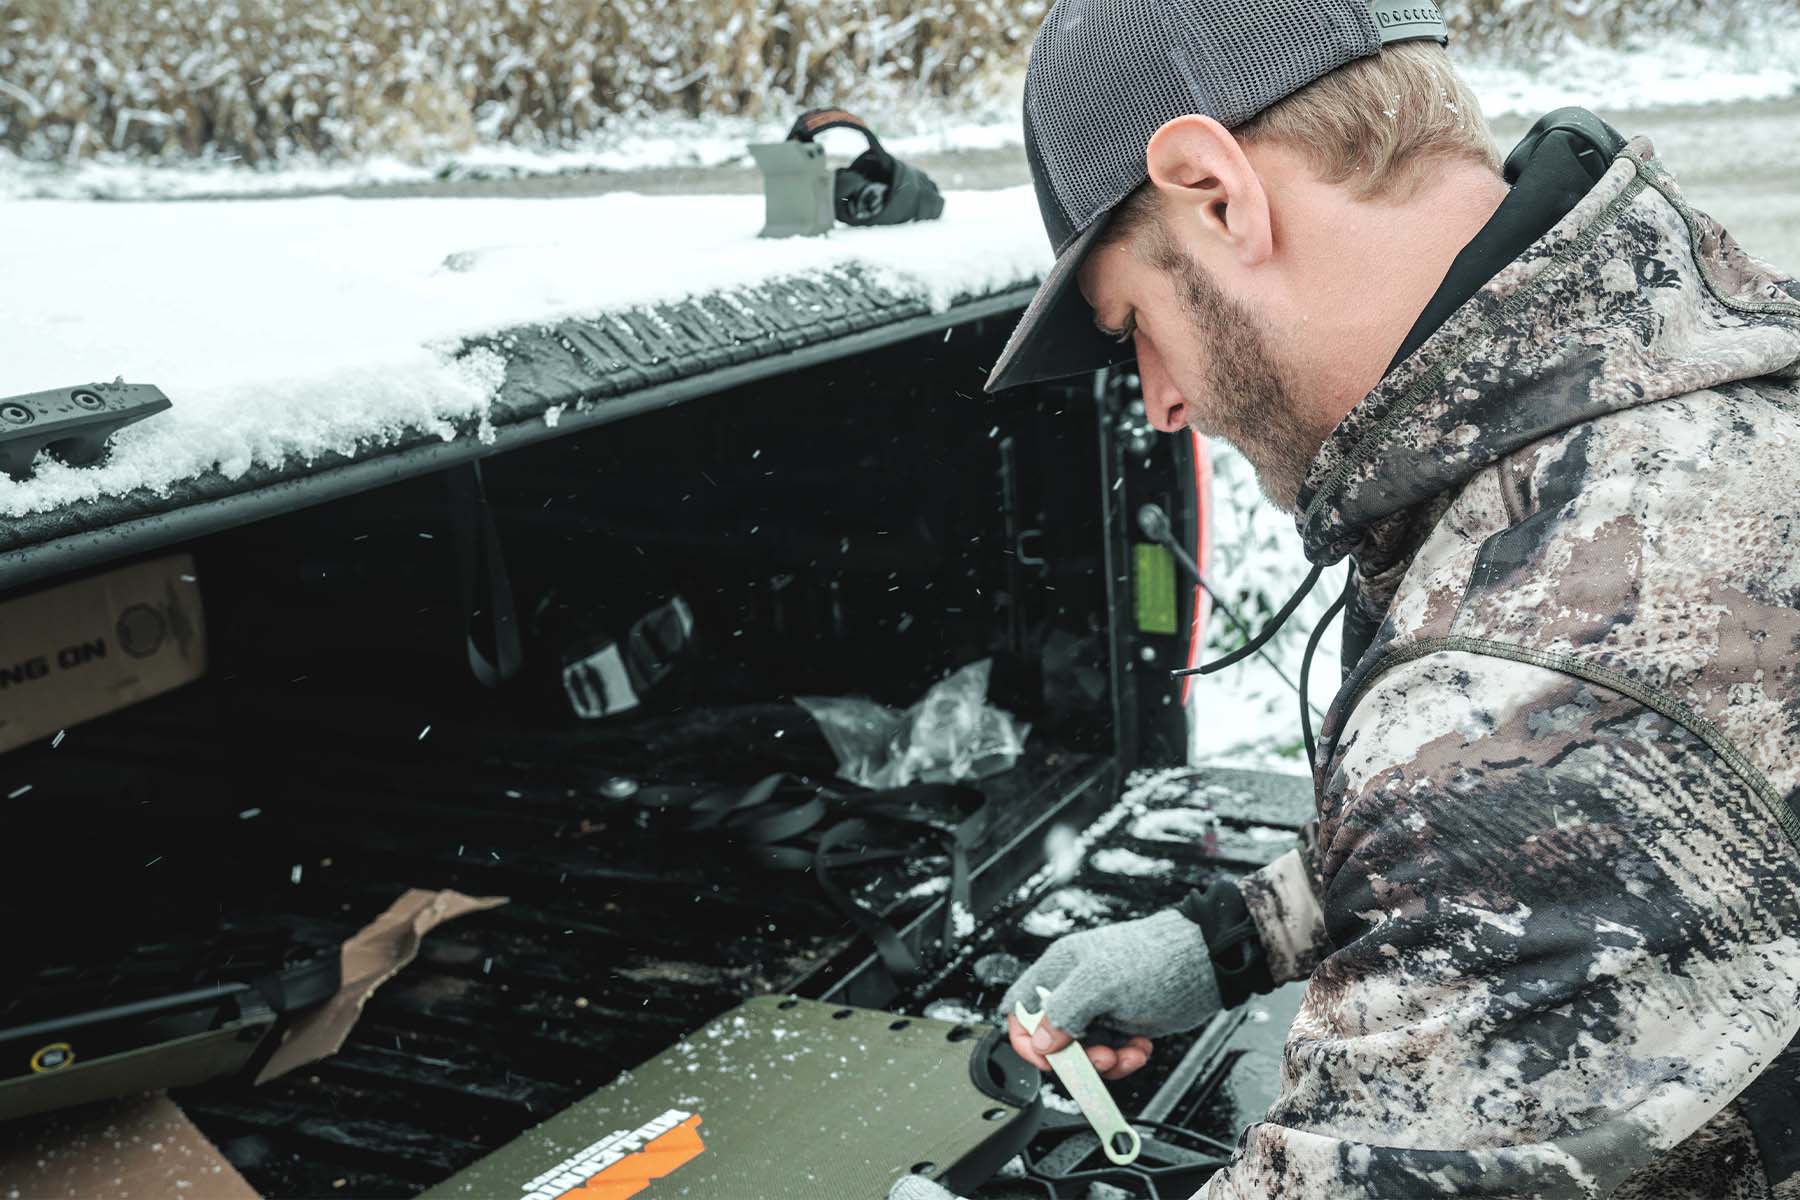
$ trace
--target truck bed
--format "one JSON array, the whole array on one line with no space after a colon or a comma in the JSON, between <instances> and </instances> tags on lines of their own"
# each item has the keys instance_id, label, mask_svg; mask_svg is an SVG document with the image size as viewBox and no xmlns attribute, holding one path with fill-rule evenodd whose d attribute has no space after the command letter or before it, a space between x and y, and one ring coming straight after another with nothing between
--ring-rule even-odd
<instances>
[{"instance_id":1,"label":"truck bed","mask_svg":"<svg viewBox=\"0 0 1800 1200\"><path fill-rule=\"evenodd\" d=\"M894 291L868 272L854 267L803 274L685 300L616 311L594 318L512 329L464 340L456 356L491 353L505 361L505 375L485 424L468 421L447 441L440 431L413 429L352 454L326 453L310 459L288 458L279 467L255 466L233 477L214 470L162 490L142 488L0 520L0 597L27 585L521 447L578 434L606 423L962 326L1003 325L1030 300L1032 284L960 298L945 311L933 311L927 299ZM971 368L966 390L977 395L979 380ZM991 341L996 329L982 328L977 335Z\"/></svg>"},{"instance_id":2,"label":"truck bed","mask_svg":"<svg viewBox=\"0 0 1800 1200\"><path fill-rule=\"evenodd\" d=\"M493 718L447 721L401 752L350 699L322 719L314 696L221 714L196 687L90 732L54 790L60 805L38 815L48 837L70 804L86 813L88 870L143 877L139 903L99 919L134 955L109 958L109 938L74 930L28 992L53 1009L61 979L87 999L202 983L223 961L327 952L409 887L445 887L510 903L451 923L427 937L419 959L373 996L342 1052L260 1087L230 1081L179 1091L177 1101L263 1195L414 1196L754 994L785 992L952 1019L987 1020L1005 986L993 973L995 956L1028 963L1059 933L1164 907L1219 874L1246 871L1279 854L1311 809L1305 780L1231 772L1143 771L1122 789L1112 758L1035 740L1016 768L985 782L993 821L971 854L977 929L947 955L929 945L943 924L945 860L936 854L844 872L857 895L928 952L929 975L896 988L869 949L806 876L748 869L709 846L673 839L600 788L623 771L647 781L701 762L716 777L765 768L767 747L781 747L792 770L815 770L831 759L786 704L679 713L601 737L587 731L550 735ZM1245 1114L1268 1101L1285 1010L1280 1000L1233 1015L1164 1099L1165 1113L1229 1144ZM297 721L312 721L316 753L281 780L258 780L259 739ZM1197 1039L1168 1038L1150 1068L1119 1091L1128 1112L1155 1101ZM1080 838L1086 852L1066 879L1044 864L1053 827ZM126 794L110 787L123 767L136 781ZM39 903L51 909L67 898L37 889ZM1181 835L1216 819L1212 837Z\"/></svg>"}]
</instances>

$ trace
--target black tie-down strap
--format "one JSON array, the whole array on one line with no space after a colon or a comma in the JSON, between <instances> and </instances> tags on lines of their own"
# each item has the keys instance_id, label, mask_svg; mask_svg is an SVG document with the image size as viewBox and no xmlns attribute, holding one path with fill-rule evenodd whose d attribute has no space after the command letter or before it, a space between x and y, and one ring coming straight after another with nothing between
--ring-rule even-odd
<instances>
[{"instance_id":1,"label":"black tie-down strap","mask_svg":"<svg viewBox=\"0 0 1800 1200\"><path fill-rule=\"evenodd\" d=\"M498 529L488 501L478 460L446 472L459 579L459 598L466 624L465 649L470 670L481 686L493 688L517 674L524 660L511 583ZM485 613L491 634L492 655L481 646L479 616Z\"/></svg>"},{"instance_id":2,"label":"black tie-down strap","mask_svg":"<svg viewBox=\"0 0 1800 1200\"><path fill-rule=\"evenodd\" d=\"M741 791L652 786L641 789L632 799L646 808L679 814L684 832L714 836L733 846L751 864L779 870L812 871L827 899L871 941L885 966L900 981L922 976L926 967L893 927L850 895L834 878L835 871L913 857L921 835L939 844L950 861L950 878L943 939L946 948L959 940L958 923L973 920L968 854L987 827L986 798L975 788L949 784L919 784L883 791L864 790L839 780L825 786L799 776L774 774ZM810 846L801 839L822 828ZM845 818L830 823L835 808Z\"/></svg>"},{"instance_id":3,"label":"black tie-down strap","mask_svg":"<svg viewBox=\"0 0 1800 1200\"><path fill-rule=\"evenodd\" d=\"M298 964L262 976L251 981L250 985L279 1017L279 1024L274 1036L265 1037L239 1073L239 1079L255 1080L283 1041L282 1031L298 1016L323 1004L335 996L342 987L341 947Z\"/></svg>"}]
</instances>

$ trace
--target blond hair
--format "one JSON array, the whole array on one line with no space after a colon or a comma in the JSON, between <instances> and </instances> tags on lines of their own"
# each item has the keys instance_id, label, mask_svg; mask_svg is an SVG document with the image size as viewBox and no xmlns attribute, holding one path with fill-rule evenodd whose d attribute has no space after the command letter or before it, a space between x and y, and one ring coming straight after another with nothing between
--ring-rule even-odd
<instances>
[{"instance_id":1,"label":"blond hair","mask_svg":"<svg viewBox=\"0 0 1800 1200\"><path fill-rule=\"evenodd\" d=\"M1242 143L1276 143L1299 151L1323 181L1345 187L1360 200L1403 199L1411 197L1429 176L1432 168L1448 161L1474 162L1500 173L1501 161L1477 97L1454 69L1445 48L1433 42L1417 41L1397 44L1379 54L1354 61L1280 101L1233 132ZM1147 181L1122 201L1105 236L1108 242L1124 241L1155 219L1158 201L1155 188Z\"/></svg>"}]
</instances>

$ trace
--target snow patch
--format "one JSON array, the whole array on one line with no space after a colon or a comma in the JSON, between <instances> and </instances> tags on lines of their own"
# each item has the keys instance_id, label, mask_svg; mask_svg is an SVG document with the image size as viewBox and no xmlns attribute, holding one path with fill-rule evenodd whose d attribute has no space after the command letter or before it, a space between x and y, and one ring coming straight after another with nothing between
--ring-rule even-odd
<instances>
[{"instance_id":1,"label":"snow patch","mask_svg":"<svg viewBox=\"0 0 1800 1200\"><path fill-rule=\"evenodd\" d=\"M1073 1099L1065 1095L1053 1084L1046 1082L1041 1086L1039 1094L1045 1107L1057 1112L1072 1115L1080 1115L1081 1109Z\"/></svg>"},{"instance_id":2,"label":"snow patch","mask_svg":"<svg viewBox=\"0 0 1800 1200\"><path fill-rule=\"evenodd\" d=\"M950 883L949 875L938 875L920 882L901 894L901 899L919 899L941 894L947 891Z\"/></svg>"},{"instance_id":3,"label":"snow patch","mask_svg":"<svg viewBox=\"0 0 1800 1200\"><path fill-rule=\"evenodd\" d=\"M1192 769L1179 767L1135 771L1127 778L1119 801L1081 832L1074 833L1065 827L1053 828L1046 840L1046 864L1015 891L1014 900L1021 901L1038 894L1048 887L1064 883L1074 875L1084 861L1090 848L1126 820L1143 814L1153 802L1187 795L1193 775Z\"/></svg>"},{"instance_id":4,"label":"snow patch","mask_svg":"<svg viewBox=\"0 0 1800 1200\"><path fill-rule=\"evenodd\" d=\"M1137 853L1127 848L1115 847L1101 850L1093 855L1091 861L1094 868L1104 873L1132 877L1157 877L1169 875L1176 866L1171 860L1153 858Z\"/></svg>"},{"instance_id":5,"label":"snow patch","mask_svg":"<svg viewBox=\"0 0 1800 1200\"><path fill-rule=\"evenodd\" d=\"M1203 845L1209 837L1216 838L1220 820L1210 809L1178 808L1146 813L1133 823L1130 833L1133 838L1144 841L1164 841Z\"/></svg>"},{"instance_id":6,"label":"snow patch","mask_svg":"<svg viewBox=\"0 0 1800 1200\"><path fill-rule=\"evenodd\" d=\"M964 1002L947 999L940 999L928 1003L924 1008L921 1015L927 1019L962 1024L984 1024L988 1018Z\"/></svg>"},{"instance_id":7,"label":"snow patch","mask_svg":"<svg viewBox=\"0 0 1800 1200\"><path fill-rule=\"evenodd\" d=\"M1096 923L1111 913L1112 905L1107 899L1083 888L1071 887L1061 889L1046 898L1021 920L1021 927L1026 933L1040 937L1056 937Z\"/></svg>"}]
</instances>

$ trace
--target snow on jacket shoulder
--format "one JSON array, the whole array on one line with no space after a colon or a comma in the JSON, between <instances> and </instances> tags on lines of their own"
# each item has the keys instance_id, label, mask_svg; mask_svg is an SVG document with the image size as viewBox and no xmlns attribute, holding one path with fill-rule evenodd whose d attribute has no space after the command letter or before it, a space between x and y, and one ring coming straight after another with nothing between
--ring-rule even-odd
<instances>
[{"instance_id":1,"label":"snow on jacket shoulder","mask_svg":"<svg viewBox=\"0 0 1800 1200\"><path fill-rule=\"evenodd\" d=\"M1272 959L1312 976L1286 1048L1281 1096L1203 1196L1769 1196L1799 1155L1768 1154L1771 1125L1739 1097L1754 1080L1797 1071L1800 980L1800 285L1748 257L1710 220L1691 211L1641 139L1561 224L1503 271L1348 416L1313 465L1299 523L1315 562L1352 556L1383 625L1327 715L1310 892L1298 885L1299 856L1245 887Z\"/></svg>"}]
</instances>

